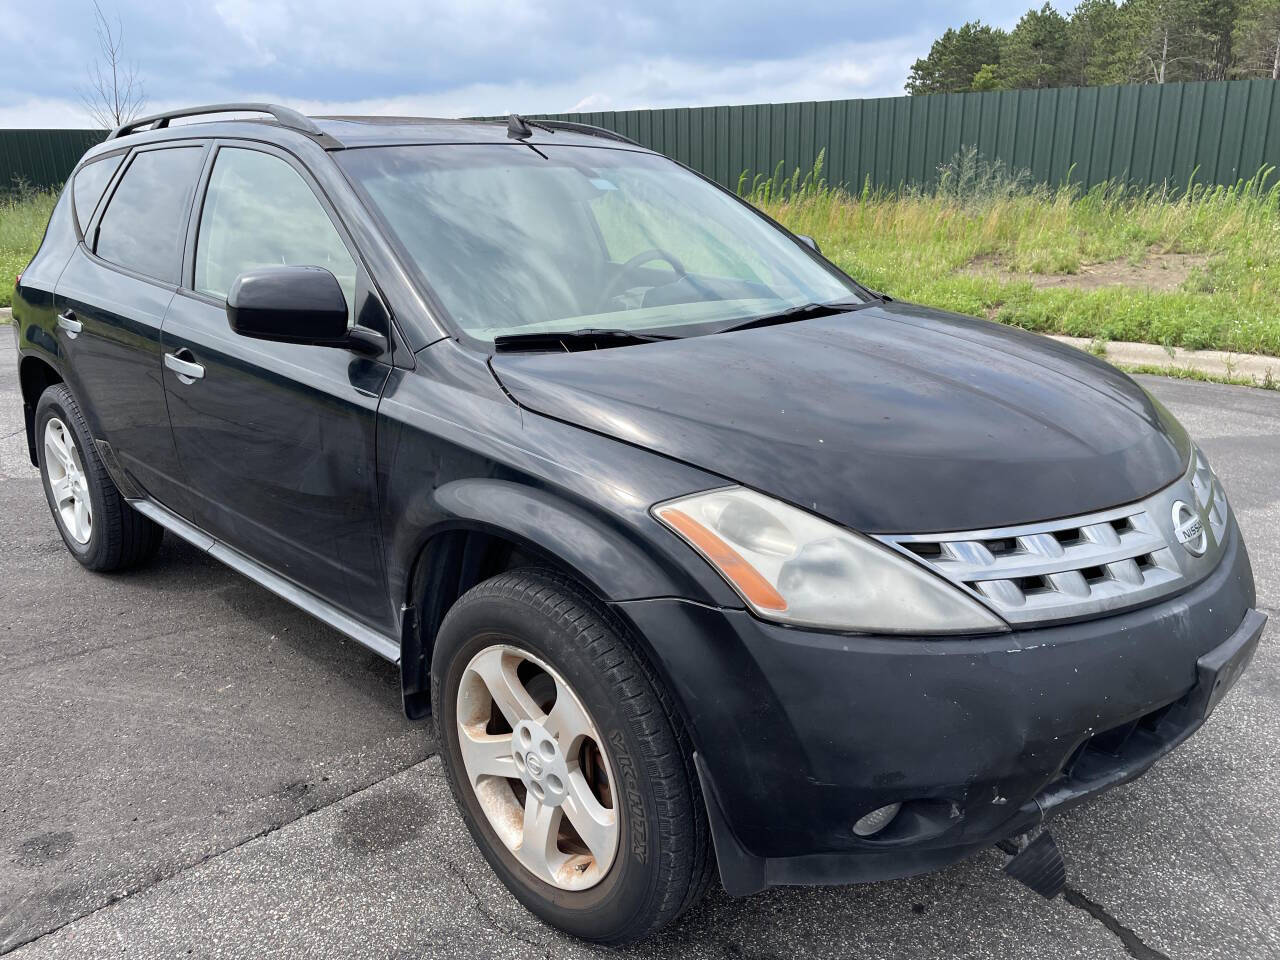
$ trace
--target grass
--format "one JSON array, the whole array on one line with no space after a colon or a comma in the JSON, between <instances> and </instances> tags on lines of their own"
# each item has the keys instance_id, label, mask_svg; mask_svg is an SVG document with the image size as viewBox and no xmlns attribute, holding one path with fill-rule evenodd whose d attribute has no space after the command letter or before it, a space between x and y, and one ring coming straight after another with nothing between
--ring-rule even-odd
<instances>
[{"instance_id":1,"label":"grass","mask_svg":"<svg viewBox=\"0 0 1280 960\"><path fill-rule=\"evenodd\" d=\"M14 278L29 263L41 241L44 230L57 198L57 193L23 190L19 190L12 193L0 194L0 307L10 307Z\"/></svg>"},{"instance_id":2,"label":"grass","mask_svg":"<svg viewBox=\"0 0 1280 960\"><path fill-rule=\"evenodd\" d=\"M1265 390L1280 391L1280 381L1268 370L1265 376L1261 378L1250 376L1211 373L1188 367L1119 363L1114 365L1126 373L1157 375L1173 379L1189 380L1259 388Z\"/></svg>"},{"instance_id":3,"label":"grass","mask_svg":"<svg viewBox=\"0 0 1280 960\"><path fill-rule=\"evenodd\" d=\"M1268 185L1270 171L1231 187L1196 187L1178 196L1155 190L1136 192L1110 183L1090 190L1036 187L998 173L966 177L952 169L935 192L888 193L865 190L855 195L822 183L820 161L810 176L739 185L751 200L794 232L815 236L825 255L862 282L897 298L989 318L1037 331L1090 338L1280 355L1280 184ZM1187 253L1209 258L1172 291L1155 292L1129 287L1091 289L1036 289L1033 275L1077 273L1083 265L1125 260L1137 264L1153 253ZM1000 275L978 275L973 262L999 263Z\"/></svg>"}]
</instances>

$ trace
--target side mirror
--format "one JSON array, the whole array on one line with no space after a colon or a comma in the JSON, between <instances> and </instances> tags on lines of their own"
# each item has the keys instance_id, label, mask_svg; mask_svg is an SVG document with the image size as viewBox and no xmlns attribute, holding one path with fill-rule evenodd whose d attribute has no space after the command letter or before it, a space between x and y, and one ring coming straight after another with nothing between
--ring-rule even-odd
<instances>
[{"instance_id":1,"label":"side mirror","mask_svg":"<svg viewBox=\"0 0 1280 960\"><path fill-rule=\"evenodd\" d=\"M324 268L312 266L279 266L250 270L238 276L228 293L226 311L231 329L242 336L269 341L339 347L353 346L348 327L348 309L341 286L333 274Z\"/></svg>"},{"instance_id":2,"label":"side mirror","mask_svg":"<svg viewBox=\"0 0 1280 960\"><path fill-rule=\"evenodd\" d=\"M796 235L796 238L815 252L821 254L820 248L817 242L813 237L806 235Z\"/></svg>"}]
</instances>

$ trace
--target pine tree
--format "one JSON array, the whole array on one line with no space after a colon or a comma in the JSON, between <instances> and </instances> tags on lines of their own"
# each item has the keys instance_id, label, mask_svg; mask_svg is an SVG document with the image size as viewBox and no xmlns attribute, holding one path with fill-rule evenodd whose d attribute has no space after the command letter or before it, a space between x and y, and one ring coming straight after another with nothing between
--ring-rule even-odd
<instances>
[{"instance_id":1,"label":"pine tree","mask_svg":"<svg viewBox=\"0 0 1280 960\"><path fill-rule=\"evenodd\" d=\"M1131 80L1156 83L1220 79L1228 73L1230 61L1230 38L1234 15L1234 0L1131 0L1121 8L1126 22Z\"/></svg>"},{"instance_id":2,"label":"pine tree","mask_svg":"<svg viewBox=\"0 0 1280 960\"><path fill-rule=\"evenodd\" d=\"M1232 74L1241 77L1267 77L1280 80L1280 0L1244 0L1240 8L1233 32L1233 44L1235 57Z\"/></svg>"},{"instance_id":3,"label":"pine tree","mask_svg":"<svg viewBox=\"0 0 1280 960\"><path fill-rule=\"evenodd\" d=\"M946 32L932 46L928 57L915 61L907 87L909 93L1125 83L1160 83L1248 77L1280 78L1280 0L1080 0L1068 19L1048 4L1029 10L1009 34L976 21Z\"/></svg>"},{"instance_id":4,"label":"pine tree","mask_svg":"<svg viewBox=\"0 0 1280 960\"><path fill-rule=\"evenodd\" d=\"M1011 89L1059 86L1066 82L1070 73L1068 62L1069 41L1067 20L1047 2L1038 10L1029 10L1020 20L1003 45L999 65L1001 87Z\"/></svg>"},{"instance_id":5,"label":"pine tree","mask_svg":"<svg viewBox=\"0 0 1280 960\"><path fill-rule=\"evenodd\" d=\"M933 43L928 57L916 60L912 68L905 90L912 95L945 92L963 92L972 89L974 77L984 65L999 63L1003 32L976 21L966 23L958 29L950 28Z\"/></svg>"},{"instance_id":6,"label":"pine tree","mask_svg":"<svg viewBox=\"0 0 1280 960\"><path fill-rule=\"evenodd\" d=\"M1129 80L1130 65L1124 54L1126 34L1122 11L1113 0L1082 0L1073 13L1068 26L1069 41L1065 82L1083 86L1122 83Z\"/></svg>"}]
</instances>

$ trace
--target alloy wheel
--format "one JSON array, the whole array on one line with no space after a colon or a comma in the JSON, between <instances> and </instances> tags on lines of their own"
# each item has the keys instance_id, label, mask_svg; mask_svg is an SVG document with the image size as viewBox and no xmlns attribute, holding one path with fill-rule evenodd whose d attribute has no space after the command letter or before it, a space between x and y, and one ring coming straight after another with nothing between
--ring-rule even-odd
<instances>
[{"instance_id":1,"label":"alloy wheel","mask_svg":"<svg viewBox=\"0 0 1280 960\"><path fill-rule=\"evenodd\" d=\"M620 826L615 805L615 780L597 727L575 692L556 670L529 653L511 645L497 643L476 653L462 674L457 696L457 723L460 751L468 782L495 833L519 863L540 880L563 890L585 890L600 882L607 874L618 852Z\"/></svg>"},{"instance_id":2,"label":"alloy wheel","mask_svg":"<svg viewBox=\"0 0 1280 960\"><path fill-rule=\"evenodd\" d=\"M92 534L92 510L87 479L78 450L71 433L59 418L51 417L46 423L43 436L45 470L60 521L69 535L79 544L87 544Z\"/></svg>"}]
</instances>

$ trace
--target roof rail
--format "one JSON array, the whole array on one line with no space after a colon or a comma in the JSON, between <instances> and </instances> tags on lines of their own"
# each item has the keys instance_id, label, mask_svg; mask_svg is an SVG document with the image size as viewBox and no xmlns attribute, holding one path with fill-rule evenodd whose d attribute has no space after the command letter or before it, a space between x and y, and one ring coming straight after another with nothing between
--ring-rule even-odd
<instances>
[{"instance_id":1,"label":"roof rail","mask_svg":"<svg viewBox=\"0 0 1280 960\"><path fill-rule=\"evenodd\" d=\"M599 136L643 148L643 144L607 128L578 122L518 116L519 120L530 126L538 126L552 130L559 129L580 132L585 134ZM510 115L505 117L492 117L470 118L487 122L500 122L507 123L510 130L510 117L515 115Z\"/></svg>"},{"instance_id":2,"label":"roof rail","mask_svg":"<svg viewBox=\"0 0 1280 960\"><path fill-rule=\"evenodd\" d=\"M577 122L545 119L537 119L537 123L551 128L575 131L598 136L640 147L644 146L632 139L610 129L599 126Z\"/></svg>"},{"instance_id":3,"label":"roof rail","mask_svg":"<svg viewBox=\"0 0 1280 960\"><path fill-rule=\"evenodd\" d=\"M171 119L211 114L237 112L253 112L270 114L282 126L318 138L328 138L313 120L288 107L266 103L225 103L177 109L136 119L120 125L108 136L107 140L119 138L149 126L151 130L167 128Z\"/></svg>"}]
</instances>

